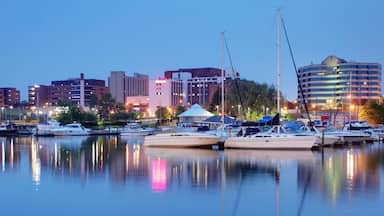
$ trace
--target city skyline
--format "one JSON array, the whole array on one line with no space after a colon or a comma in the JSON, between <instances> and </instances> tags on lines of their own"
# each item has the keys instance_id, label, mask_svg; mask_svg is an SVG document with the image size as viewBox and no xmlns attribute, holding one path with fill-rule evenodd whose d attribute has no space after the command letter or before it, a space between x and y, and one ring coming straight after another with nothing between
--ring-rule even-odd
<instances>
[{"instance_id":1,"label":"city skyline","mask_svg":"<svg viewBox=\"0 0 384 216\"><path fill-rule=\"evenodd\" d=\"M298 66L318 63L328 55L335 55L348 60L383 63L384 55L381 51L383 46L380 42L384 34L377 26L384 17L380 10L384 3L372 0L363 3L346 1L333 2L329 0L320 2L278 1L259 3L243 0L238 2L218 1L185 3L169 1L116 1L112 2L68 1L61 3L46 1L22 2L4 1L0 11L0 24L4 30L0 38L0 55L2 59L0 70L3 77L0 82L0 87L14 87L20 90L22 100L27 100L27 87L34 84L47 84L51 81L76 77L82 72L90 78L107 80L110 71L123 70L128 74L141 73L154 77L162 76L163 71L189 67L220 67L220 32L225 30L234 65L243 78L262 83L276 84L276 8L281 7ZM282 93L289 99L295 99L297 90L297 83L284 38L282 38ZM228 57L225 66L229 70Z\"/></svg>"}]
</instances>

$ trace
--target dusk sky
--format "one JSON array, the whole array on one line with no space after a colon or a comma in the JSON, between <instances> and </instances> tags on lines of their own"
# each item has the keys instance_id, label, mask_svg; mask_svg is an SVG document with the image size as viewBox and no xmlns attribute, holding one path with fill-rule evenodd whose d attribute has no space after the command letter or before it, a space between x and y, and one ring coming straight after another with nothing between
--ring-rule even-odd
<instances>
[{"instance_id":1,"label":"dusk sky","mask_svg":"<svg viewBox=\"0 0 384 216\"><path fill-rule=\"evenodd\" d=\"M267 1L245 0L195 0L191 1L173 0L111 0L107 1L77 0L54 1L50 0L0 0L0 87L15 87L21 90L22 99L27 99L27 86L35 84L49 84L53 80L61 80L78 77L82 71L87 78L107 79L111 70L124 70L128 75L135 72L148 74L152 77L159 77L166 70L190 67L220 67L220 32L225 31L234 64L242 78L275 84L276 80L276 9L280 7L287 26L290 39L298 66L321 62L325 57L332 54L348 60L384 63L384 45L383 14L384 1L376 0L355 1L347 0L327 0L315 1L307 0ZM281 64L282 68L282 91L285 96L293 100L296 96L296 79L285 40L282 36ZM226 60L226 69L230 65Z\"/></svg>"}]
</instances>

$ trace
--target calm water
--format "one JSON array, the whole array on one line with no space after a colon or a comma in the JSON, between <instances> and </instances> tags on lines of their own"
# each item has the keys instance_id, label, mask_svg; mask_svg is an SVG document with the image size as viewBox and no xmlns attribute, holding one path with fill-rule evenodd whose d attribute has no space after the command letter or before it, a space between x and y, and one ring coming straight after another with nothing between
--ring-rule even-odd
<instances>
[{"instance_id":1,"label":"calm water","mask_svg":"<svg viewBox=\"0 0 384 216\"><path fill-rule=\"evenodd\" d=\"M323 156L317 152L299 151L294 152L237 150L214 151L210 150L143 148L141 138L97 137L36 138L0 138L0 215L194 215L350 215L378 215L383 213L384 153L380 144L369 145L362 148L357 147L340 150L327 150Z\"/></svg>"}]
</instances>

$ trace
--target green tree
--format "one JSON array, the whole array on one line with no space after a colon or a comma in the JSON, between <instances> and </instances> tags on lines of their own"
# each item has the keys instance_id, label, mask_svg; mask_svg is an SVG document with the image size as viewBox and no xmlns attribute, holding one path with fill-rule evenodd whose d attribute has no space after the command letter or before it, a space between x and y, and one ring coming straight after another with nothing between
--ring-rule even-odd
<instances>
[{"instance_id":1,"label":"green tree","mask_svg":"<svg viewBox=\"0 0 384 216\"><path fill-rule=\"evenodd\" d=\"M225 113L235 116L243 116L247 119L252 119L258 116L264 115L271 112L276 112L276 90L273 85L261 84L257 83L253 81L245 80L229 80L226 82L225 97ZM213 111L215 110L218 105L220 110L221 98L221 88L218 88L213 97L212 104L210 104L210 110ZM240 96L243 102L241 107ZM284 100L283 98L280 104L283 104ZM235 82L237 82L237 87Z\"/></svg>"},{"instance_id":2,"label":"green tree","mask_svg":"<svg viewBox=\"0 0 384 216\"><path fill-rule=\"evenodd\" d=\"M99 112L100 116L104 119L109 119L109 115L112 113L116 113L117 112L116 107L117 106L116 102L110 93L106 93L105 95L104 93L99 101Z\"/></svg>"},{"instance_id":3,"label":"green tree","mask_svg":"<svg viewBox=\"0 0 384 216\"><path fill-rule=\"evenodd\" d=\"M375 101L369 101L360 109L359 114L359 119L368 121L371 124L383 124L384 122L384 101L377 102Z\"/></svg>"},{"instance_id":4,"label":"green tree","mask_svg":"<svg viewBox=\"0 0 384 216\"><path fill-rule=\"evenodd\" d=\"M97 107L98 103L99 105L99 100L97 96L93 94L90 96L89 102L89 104L88 102L90 108L94 108Z\"/></svg>"},{"instance_id":5,"label":"green tree","mask_svg":"<svg viewBox=\"0 0 384 216\"><path fill-rule=\"evenodd\" d=\"M180 114L186 111L186 108L183 106L181 105L179 105L176 107L175 114L176 117Z\"/></svg>"},{"instance_id":6,"label":"green tree","mask_svg":"<svg viewBox=\"0 0 384 216\"><path fill-rule=\"evenodd\" d=\"M164 120L170 119L172 118L172 114L170 110L165 107L159 107L155 112L156 117L162 122Z\"/></svg>"}]
</instances>

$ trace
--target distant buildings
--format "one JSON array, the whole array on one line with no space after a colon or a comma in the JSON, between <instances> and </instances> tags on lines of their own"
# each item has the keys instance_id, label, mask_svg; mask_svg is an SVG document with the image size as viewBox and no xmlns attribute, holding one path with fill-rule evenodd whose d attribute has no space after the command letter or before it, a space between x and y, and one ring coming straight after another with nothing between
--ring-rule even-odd
<instances>
[{"instance_id":1,"label":"distant buildings","mask_svg":"<svg viewBox=\"0 0 384 216\"><path fill-rule=\"evenodd\" d=\"M41 106L47 106L51 104L52 103L51 98L51 86L47 85L33 85L28 87L28 99L29 105L34 106L40 107Z\"/></svg>"},{"instance_id":2,"label":"distant buildings","mask_svg":"<svg viewBox=\"0 0 384 216\"><path fill-rule=\"evenodd\" d=\"M126 104L126 97L137 96L149 96L149 91L148 86L149 78L147 75L136 73L132 76L126 76L124 71L112 71L109 76L108 81L109 91L115 100L120 103Z\"/></svg>"},{"instance_id":3,"label":"distant buildings","mask_svg":"<svg viewBox=\"0 0 384 216\"><path fill-rule=\"evenodd\" d=\"M342 59L335 56L329 56L319 64L313 64L301 67L298 70L299 77L303 91L304 96L311 109L327 109L339 107L343 110L353 109L355 105L359 106L364 104L369 100L378 100L382 97L381 86L381 65L377 63L371 63L353 62ZM298 87L298 94L299 102L303 100Z\"/></svg>"},{"instance_id":4,"label":"distant buildings","mask_svg":"<svg viewBox=\"0 0 384 216\"><path fill-rule=\"evenodd\" d=\"M8 107L16 105L16 104L20 103L20 91L15 88L0 88L0 106L3 107Z\"/></svg>"},{"instance_id":5,"label":"distant buildings","mask_svg":"<svg viewBox=\"0 0 384 216\"><path fill-rule=\"evenodd\" d=\"M177 80L183 82L183 90L184 94L183 103L192 105L193 104L207 105L211 103L214 94L219 87L219 85L221 82L221 69L207 67L209 68L187 68L171 71L165 71L164 76L167 79Z\"/></svg>"},{"instance_id":6,"label":"distant buildings","mask_svg":"<svg viewBox=\"0 0 384 216\"><path fill-rule=\"evenodd\" d=\"M89 79L84 79L84 75L81 73L79 78L70 79L66 80L52 81L50 86L43 85L39 85L29 86L28 94L28 98L29 104L36 106L53 105L57 105L60 101L64 101L79 105L83 107L88 105L93 95L99 98L104 94L108 92L108 89L105 85L105 80Z\"/></svg>"},{"instance_id":7,"label":"distant buildings","mask_svg":"<svg viewBox=\"0 0 384 216\"><path fill-rule=\"evenodd\" d=\"M160 107L166 107L174 111L178 105L183 105L184 92L183 91L183 81L178 80L166 79L158 79L154 80L149 80L149 87L150 90L149 95L149 110L148 110L151 115L154 115L154 112Z\"/></svg>"}]
</instances>

